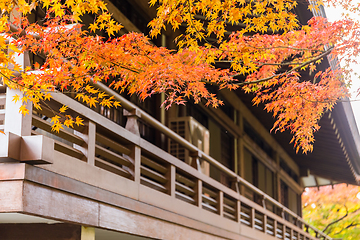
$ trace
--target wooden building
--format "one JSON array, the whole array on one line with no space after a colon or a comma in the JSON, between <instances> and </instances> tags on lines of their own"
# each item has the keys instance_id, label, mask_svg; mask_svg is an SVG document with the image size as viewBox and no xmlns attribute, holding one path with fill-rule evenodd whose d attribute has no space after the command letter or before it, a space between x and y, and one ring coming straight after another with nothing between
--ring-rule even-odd
<instances>
[{"instance_id":1,"label":"wooden building","mask_svg":"<svg viewBox=\"0 0 360 240\"><path fill-rule=\"evenodd\" d=\"M185 106L173 106L167 111L159 107L163 96L155 96L144 102L138 102L135 97L127 98L116 93L100 82L97 86L121 101L122 109L91 109L63 94L53 94L53 101L39 111L29 106L30 114L23 116L18 112L19 105L12 101L14 95L20 93L0 86L0 127L6 134L0 136L0 239L61 240L93 240L188 239L289 240L332 239L306 223L301 219L301 194L305 187L341 183L358 184L360 179L359 136L352 111L348 101L337 104L333 112L325 114L321 121L321 130L317 133L313 152L306 155L296 154L290 142L290 133L270 134L269 130L274 120L259 107L252 107L251 97L240 92L219 92L219 97L226 103L221 108L215 109L189 103ZM142 0L115 0L107 3L115 19L123 23L126 31L146 32L146 26L153 13ZM51 107L55 108L63 104L86 120L86 125L72 129L63 129L57 134L51 131ZM161 44L172 47L168 34L157 40ZM311 16L304 6L299 9L304 22Z\"/></svg>"}]
</instances>

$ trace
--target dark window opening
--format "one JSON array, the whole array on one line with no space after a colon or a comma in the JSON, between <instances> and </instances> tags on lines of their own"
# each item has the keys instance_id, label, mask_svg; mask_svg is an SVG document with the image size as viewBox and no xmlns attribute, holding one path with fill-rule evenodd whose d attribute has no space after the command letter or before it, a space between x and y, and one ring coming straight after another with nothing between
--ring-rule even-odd
<instances>
[{"instance_id":1,"label":"dark window opening","mask_svg":"<svg viewBox=\"0 0 360 240\"><path fill-rule=\"evenodd\" d=\"M244 124L243 122L244 128L244 132L260 147L272 160L274 156L274 152L270 145L264 140L263 139L249 123L244 119Z\"/></svg>"}]
</instances>

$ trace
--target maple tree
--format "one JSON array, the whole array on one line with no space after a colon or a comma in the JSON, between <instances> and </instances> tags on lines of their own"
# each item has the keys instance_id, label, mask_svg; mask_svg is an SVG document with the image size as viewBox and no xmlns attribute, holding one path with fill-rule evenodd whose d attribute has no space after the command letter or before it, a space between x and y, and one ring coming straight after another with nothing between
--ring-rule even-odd
<instances>
[{"instance_id":1,"label":"maple tree","mask_svg":"<svg viewBox=\"0 0 360 240\"><path fill-rule=\"evenodd\" d=\"M359 239L360 235L360 188L359 186L355 186L343 184L331 186L325 186L318 188L310 188L306 189L302 196L303 204L303 218L310 224L321 230L333 238L338 238L346 240Z\"/></svg>"},{"instance_id":2,"label":"maple tree","mask_svg":"<svg viewBox=\"0 0 360 240\"><path fill-rule=\"evenodd\" d=\"M61 1L39 0L0 0L0 65L0 73L5 84L11 88L21 89L23 97L16 95L13 101L20 101L24 104L19 110L25 115L27 111L25 104L30 101L35 108L41 108L40 102L51 99L51 91L76 92L76 99L85 102L91 107L99 105L110 107L117 107L121 104L90 84L107 80L114 89L138 95L142 100L156 93L166 93L164 105L183 104L190 98L196 103L205 100L207 104L215 107L223 103L206 87L212 85L231 90L240 88L255 95L253 100L254 104L265 103L265 109L273 114L277 119L272 130L277 131L289 130L294 134L293 141L297 151L301 148L304 153L312 150L313 134L321 127L317 124L325 110L331 110L337 100L347 96L347 80L349 76L348 64L356 62L355 58L360 51L358 37L359 23L348 18L332 23L321 17L313 17L306 26L301 26L294 11L299 2L292 0L260 0L256 1L234 0L217 1L201 0L150 0L150 6L157 5L157 16L148 24L151 28L150 36L136 33L129 33L119 37L113 35L123 27L114 21L101 0L67 0ZM177 30L182 25L182 34L175 39L179 47L176 51L153 45L149 37L157 37L168 25ZM66 114L67 107L63 106L52 120L54 131L58 131L64 126L71 127L75 124L82 124L82 119ZM23 68L15 62L15 55L26 51L43 55L45 59L44 65L36 65ZM334 69L322 69L318 67L325 58L334 59L345 60L345 66ZM42 22L30 23L27 17L37 6L46 9L46 15ZM356 3L352 1L342 1L328 0L329 4L339 4L351 11L356 10ZM81 24L81 17L85 14L94 14L95 19L86 30ZM90 33L104 31L110 36L106 39ZM309 5L316 10L322 3ZM231 26L237 29L230 32L226 29ZM227 64L227 68L220 68L218 64ZM209 41L210 37L216 41Z\"/></svg>"}]
</instances>

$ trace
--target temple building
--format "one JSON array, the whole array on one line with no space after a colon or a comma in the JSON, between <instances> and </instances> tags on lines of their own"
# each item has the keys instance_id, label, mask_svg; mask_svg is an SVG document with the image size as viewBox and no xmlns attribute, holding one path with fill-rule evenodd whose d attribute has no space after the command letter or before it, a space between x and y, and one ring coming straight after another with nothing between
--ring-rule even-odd
<instances>
[{"instance_id":1,"label":"temple building","mask_svg":"<svg viewBox=\"0 0 360 240\"><path fill-rule=\"evenodd\" d=\"M337 104L332 112L325 113L320 122L321 128L315 135L314 151L306 155L296 153L290 141L291 133L269 133L275 120L260 107L253 106L250 95L237 91L218 91L218 96L225 104L216 109L189 102L184 106L172 106L169 110L159 107L165 96L159 94L141 102L134 96L120 95L101 82L95 85L121 102L121 108L98 107L94 110L64 94L54 93L51 101L39 110L28 107L30 113L24 116L19 113L20 104L12 101L14 95L22 93L0 85L0 129L6 133L0 135L0 240L7 240L107 240L176 239L299 240L332 239L302 220L301 195L305 187L328 185L340 183L359 184L360 164L360 140L350 103L345 101ZM154 9L149 9L145 0L107 0L107 5L114 19L124 24L123 33L134 31L147 33L147 23L154 15ZM57 109L65 104L74 115L82 116L85 125L62 129L58 133L51 131L52 108ZM168 31L153 43L173 48L173 33ZM300 5L297 10L301 22L306 22L312 15L305 5ZM19 57L25 65L42 61L39 56L23 54ZM30 16L35 21L41 11ZM325 61L322 65L326 67L330 64Z\"/></svg>"}]
</instances>

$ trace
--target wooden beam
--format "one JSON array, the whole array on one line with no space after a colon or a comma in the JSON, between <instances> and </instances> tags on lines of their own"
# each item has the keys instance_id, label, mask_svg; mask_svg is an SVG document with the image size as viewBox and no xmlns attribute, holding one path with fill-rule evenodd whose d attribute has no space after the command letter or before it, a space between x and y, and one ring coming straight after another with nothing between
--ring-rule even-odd
<instances>
[{"instance_id":1,"label":"wooden beam","mask_svg":"<svg viewBox=\"0 0 360 240\"><path fill-rule=\"evenodd\" d=\"M113 18L124 26L125 29L129 32L136 32L141 33L141 32L126 16L113 4L108 0L104 0L104 1L107 5L107 7L110 13L112 13Z\"/></svg>"}]
</instances>

